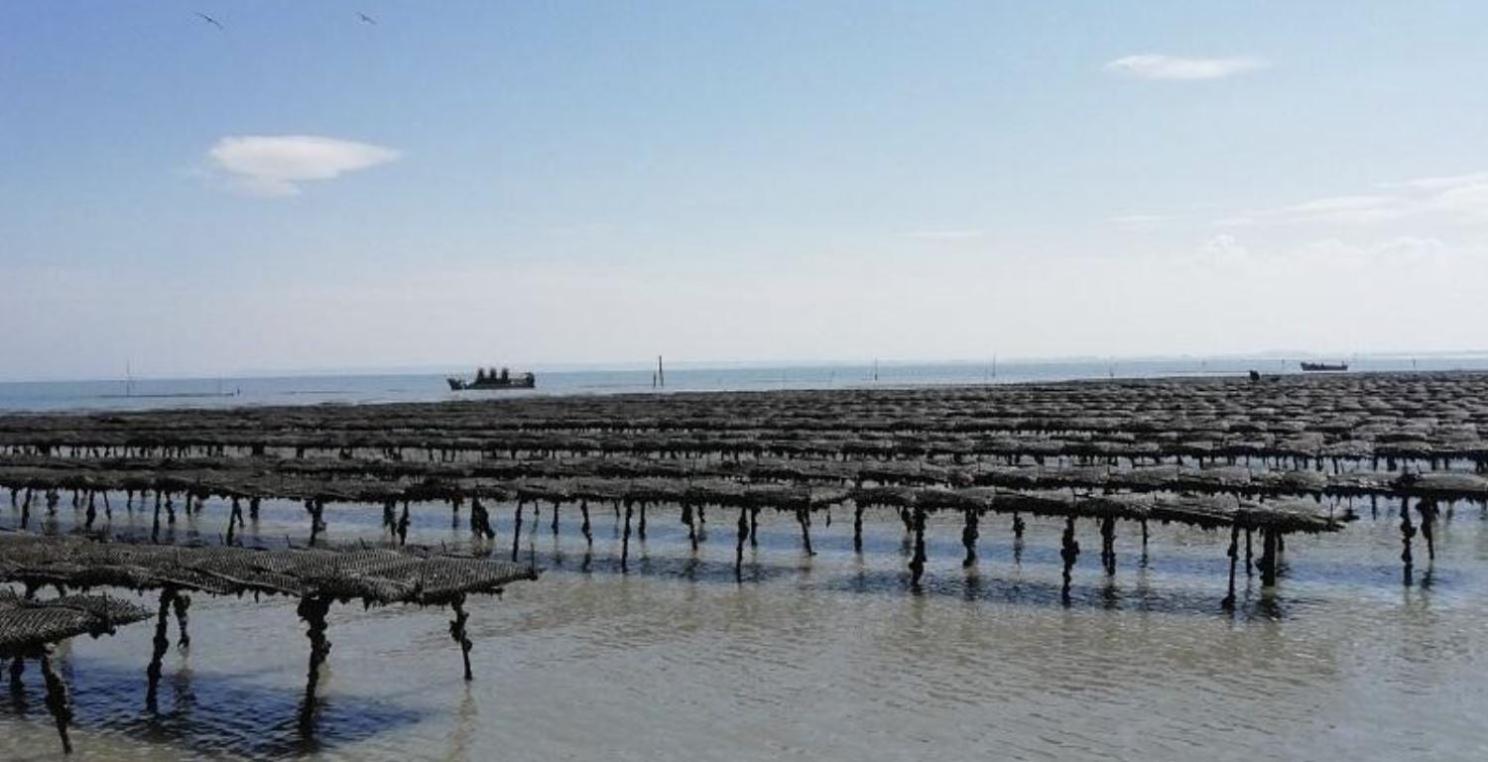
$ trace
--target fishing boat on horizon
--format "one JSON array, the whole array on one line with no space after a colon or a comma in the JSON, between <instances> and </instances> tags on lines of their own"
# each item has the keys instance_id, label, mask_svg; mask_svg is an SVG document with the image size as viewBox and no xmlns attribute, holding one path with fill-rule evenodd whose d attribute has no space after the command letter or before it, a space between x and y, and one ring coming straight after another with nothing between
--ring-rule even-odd
<instances>
[{"instance_id":1,"label":"fishing boat on horizon","mask_svg":"<svg viewBox=\"0 0 1488 762\"><path fill-rule=\"evenodd\" d=\"M1349 366L1347 362L1337 363L1309 362L1304 361L1300 363L1302 371L1307 372L1340 372L1349 370Z\"/></svg>"},{"instance_id":2,"label":"fishing boat on horizon","mask_svg":"<svg viewBox=\"0 0 1488 762\"><path fill-rule=\"evenodd\" d=\"M535 374L528 372L513 376L507 367L503 367L498 370L494 368L478 368L474 381L450 376L446 379L452 391L479 390L528 389L535 388Z\"/></svg>"}]
</instances>

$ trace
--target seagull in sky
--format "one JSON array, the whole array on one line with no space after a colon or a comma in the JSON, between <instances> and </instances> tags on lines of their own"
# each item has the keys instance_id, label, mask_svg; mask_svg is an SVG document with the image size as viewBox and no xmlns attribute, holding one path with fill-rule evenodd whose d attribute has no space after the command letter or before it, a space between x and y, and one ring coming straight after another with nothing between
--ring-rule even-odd
<instances>
[{"instance_id":1,"label":"seagull in sky","mask_svg":"<svg viewBox=\"0 0 1488 762\"><path fill-rule=\"evenodd\" d=\"M218 21L214 18L206 14L199 12L195 14L205 21L205 22L217 27L221 31L225 31L225 27Z\"/></svg>"},{"instance_id":2,"label":"seagull in sky","mask_svg":"<svg viewBox=\"0 0 1488 762\"><path fill-rule=\"evenodd\" d=\"M375 19L364 13L359 12L358 15L362 21L369 24L375 25L378 23Z\"/></svg>"}]
</instances>

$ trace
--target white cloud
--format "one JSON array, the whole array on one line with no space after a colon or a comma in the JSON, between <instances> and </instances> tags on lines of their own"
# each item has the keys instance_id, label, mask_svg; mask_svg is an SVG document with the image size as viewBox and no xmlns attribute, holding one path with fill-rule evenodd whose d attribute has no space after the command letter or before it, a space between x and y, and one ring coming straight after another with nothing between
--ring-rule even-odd
<instances>
[{"instance_id":1,"label":"white cloud","mask_svg":"<svg viewBox=\"0 0 1488 762\"><path fill-rule=\"evenodd\" d=\"M227 136L218 141L207 153L217 168L230 174L244 190L257 195L280 196L299 194L302 182L332 179L345 173L364 169L393 161L400 157L399 151L375 145L320 136L298 135L277 136Z\"/></svg>"},{"instance_id":2,"label":"white cloud","mask_svg":"<svg viewBox=\"0 0 1488 762\"><path fill-rule=\"evenodd\" d=\"M1104 68L1107 72L1147 79L1188 81L1218 79L1266 68L1269 64L1261 59L1248 57L1206 58L1179 57L1157 54L1138 54L1115 59L1105 64Z\"/></svg>"}]
</instances>

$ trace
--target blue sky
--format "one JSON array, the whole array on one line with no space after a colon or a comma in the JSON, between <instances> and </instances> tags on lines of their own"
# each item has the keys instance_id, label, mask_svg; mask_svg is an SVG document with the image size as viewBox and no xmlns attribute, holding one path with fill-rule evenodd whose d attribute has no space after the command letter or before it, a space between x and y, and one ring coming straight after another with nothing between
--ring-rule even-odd
<instances>
[{"instance_id":1,"label":"blue sky","mask_svg":"<svg viewBox=\"0 0 1488 762\"><path fill-rule=\"evenodd\" d=\"M0 12L0 378L116 376L125 363L153 375L344 367L632 361L662 352L679 360L866 360L1248 352L1283 349L1335 352L1479 349L1488 312L1487 7L1480 3L932 3L814 2L542 3L54 2L11 0Z\"/></svg>"}]
</instances>

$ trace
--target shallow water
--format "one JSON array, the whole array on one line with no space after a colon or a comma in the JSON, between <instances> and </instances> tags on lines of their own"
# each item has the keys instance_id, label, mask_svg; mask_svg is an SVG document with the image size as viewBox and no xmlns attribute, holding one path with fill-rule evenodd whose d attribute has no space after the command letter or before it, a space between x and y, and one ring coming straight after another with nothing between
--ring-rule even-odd
<instances>
[{"instance_id":1,"label":"shallow water","mask_svg":"<svg viewBox=\"0 0 1488 762\"><path fill-rule=\"evenodd\" d=\"M983 520L980 564L969 573L961 568L960 527L948 517L932 521L924 591L908 591L905 533L896 518L870 512L862 558L852 553L850 515L812 527L817 556L804 557L794 521L762 512L759 549L746 552L745 583L733 580L734 513L708 512L710 536L694 559L675 510L651 509L646 542L633 540L630 574L618 573L619 529L609 508L594 508L595 542L587 563L575 509L564 510L560 536L550 534L550 508L525 522L517 553L547 569L541 579L472 605L474 683L464 684L443 609L333 607L329 636L334 643L313 739L296 726L308 646L290 601L197 598L191 609L192 648L169 654L157 713L145 710L144 674L153 628L141 623L99 640L80 639L60 649L60 665L75 694L77 760L224 758L597 760L841 758L1168 759L1488 759L1488 600L1488 523L1478 508L1460 507L1442 519L1436 563L1418 566L1412 587L1402 586L1396 522L1365 515L1338 535L1289 539L1281 593L1269 605L1243 576L1240 611L1223 615L1227 535L1154 525L1145 563L1135 525L1119 525L1117 575L1101 574L1096 526L1083 523L1072 605L1059 603L1059 524L1032 520L1021 549L1014 549L1006 516ZM60 757L34 666L23 694L0 701L0 759L51 759ZM291 503L266 504L257 532L264 543L304 534L303 510ZM463 543L446 506L416 508L412 541ZM378 510L328 508L332 539L377 538ZM177 538L215 537L225 523L226 506L209 502L207 512L176 525ZM496 544L500 556L511 553L511 510L501 506ZM148 530L148 517L117 512L115 530ZM52 528L67 530L74 513L65 503ZM0 524L17 520L0 507Z\"/></svg>"}]
</instances>

